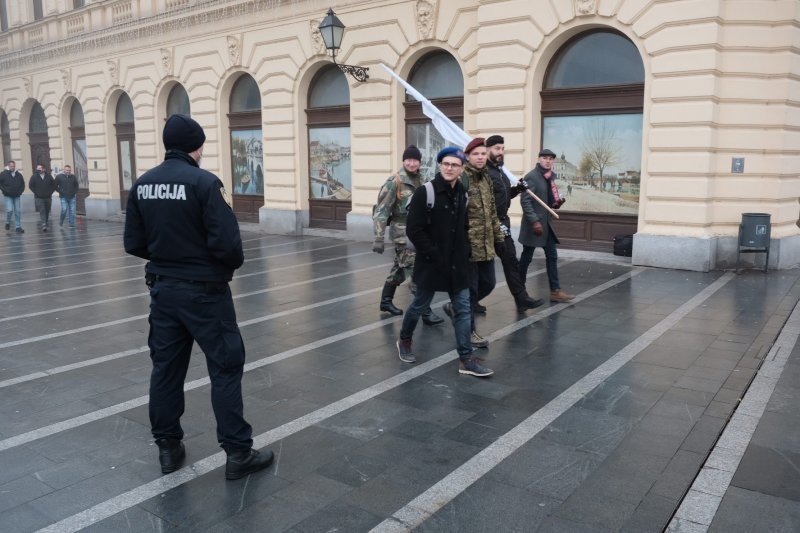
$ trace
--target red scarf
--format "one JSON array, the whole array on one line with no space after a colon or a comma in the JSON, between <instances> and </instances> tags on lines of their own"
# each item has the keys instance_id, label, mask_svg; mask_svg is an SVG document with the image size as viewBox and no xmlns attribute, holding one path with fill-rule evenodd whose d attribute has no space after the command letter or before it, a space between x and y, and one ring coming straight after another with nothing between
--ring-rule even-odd
<instances>
[{"instance_id":1,"label":"red scarf","mask_svg":"<svg viewBox=\"0 0 800 533\"><path fill-rule=\"evenodd\" d=\"M550 192L552 196L552 201L551 206L557 206L560 202L560 196L554 179L551 178L553 174L552 170L550 170L543 174L544 178L549 182L550 188Z\"/></svg>"}]
</instances>

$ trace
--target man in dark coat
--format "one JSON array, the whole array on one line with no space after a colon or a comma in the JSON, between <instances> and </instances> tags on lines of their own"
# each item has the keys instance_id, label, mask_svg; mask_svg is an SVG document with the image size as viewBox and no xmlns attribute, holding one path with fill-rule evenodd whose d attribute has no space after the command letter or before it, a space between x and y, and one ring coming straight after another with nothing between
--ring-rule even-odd
<instances>
[{"instance_id":1,"label":"man in dark coat","mask_svg":"<svg viewBox=\"0 0 800 533\"><path fill-rule=\"evenodd\" d=\"M35 208L40 216L41 230L45 232L48 230L48 223L51 210L52 200L52 195L55 190L55 182L50 172L46 172L42 164L36 164L36 171L31 177L29 181L29 189L34 193Z\"/></svg>"},{"instance_id":2,"label":"man in dark coat","mask_svg":"<svg viewBox=\"0 0 800 533\"><path fill-rule=\"evenodd\" d=\"M60 196L61 209L60 216L60 225L63 225L65 219L68 215L69 227L75 227L75 218L77 195L79 188L79 183L77 178L72 172L70 165L65 165L62 173L58 174L55 179L56 190Z\"/></svg>"},{"instance_id":3,"label":"man in dark coat","mask_svg":"<svg viewBox=\"0 0 800 533\"><path fill-rule=\"evenodd\" d=\"M492 180L497 214L505 237L505 246L496 246L496 252L501 261L508 288L514 298L519 312L524 312L529 309L542 305L543 300L531 298L526 290L525 279L520 277L520 269L513 240L510 230L510 220L508 213L511 204L511 200L524 191L524 187L517 185L512 186L502 168L504 164L504 138L499 135L492 135L486 139L485 143L488 151L487 172Z\"/></svg>"},{"instance_id":4,"label":"man in dark coat","mask_svg":"<svg viewBox=\"0 0 800 533\"><path fill-rule=\"evenodd\" d=\"M21 223L21 196L24 191L25 185L24 179L21 173L16 170L15 162L12 160L7 163L7 168L0 173L0 189L4 196L6 216L5 231L10 230L10 226L13 214L15 225L15 229L17 233L24 233Z\"/></svg>"},{"instance_id":5,"label":"man in dark coat","mask_svg":"<svg viewBox=\"0 0 800 533\"><path fill-rule=\"evenodd\" d=\"M467 194L459 179L464 163L464 155L457 147L446 147L438 153L439 171L431 182L434 194L433 205L429 209L428 190L423 186L415 191L410 202L406 222L407 237L417 248L413 278L417 286L414 299L405 313L397 345L401 361L411 363L416 362L412 347L412 335L421 315L429 306L436 291L448 292L451 301L457 349L459 356L459 373L481 377L492 376L493 371L483 366L479 359L473 357L470 336L471 325L469 259L471 247L468 235Z\"/></svg>"},{"instance_id":6,"label":"man in dark coat","mask_svg":"<svg viewBox=\"0 0 800 533\"><path fill-rule=\"evenodd\" d=\"M124 240L125 252L148 260L145 270L151 297L148 340L153 366L150 383L149 412L153 435L158 446L162 473L169 473L179 468L185 457L181 419L184 409L184 384L194 340L205 353L211 386L211 402L217 424L216 436L227 455L225 478L231 480L241 478L268 466L274 460L272 451L261 452L253 449L252 428L244 418L241 384L246 351L237 323L229 282L235 270L243 264L244 258L239 228L226 191L216 175L199 168L205 137L202 127L188 116L175 114L169 117L164 128L165 161L142 175L132 186L127 203Z\"/></svg>"},{"instance_id":7,"label":"man in dark coat","mask_svg":"<svg viewBox=\"0 0 800 533\"><path fill-rule=\"evenodd\" d=\"M551 216L549 212L529 195L521 195L521 204L523 212L523 218L520 230L519 241L524 247L520 258L520 276L525 279L536 247L543 247L546 259L546 267L550 289L550 302L567 302L573 299L574 295L567 293L561 289L558 273L557 262L557 250L556 246L559 242L551 224ZM551 170L556 154L548 149L540 151L537 166L524 177L524 182L530 190L554 209L559 209L566 199L559 197L555 182L557 175Z\"/></svg>"}]
</instances>

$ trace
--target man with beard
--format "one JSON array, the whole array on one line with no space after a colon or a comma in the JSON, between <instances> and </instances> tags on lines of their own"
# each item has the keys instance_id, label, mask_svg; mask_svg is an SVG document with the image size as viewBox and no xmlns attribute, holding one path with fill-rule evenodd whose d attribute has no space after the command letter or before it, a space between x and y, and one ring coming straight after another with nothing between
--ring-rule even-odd
<instances>
[{"instance_id":1,"label":"man with beard","mask_svg":"<svg viewBox=\"0 0 800 533\"><path fill-rule=\"evenodd\" d=\"M34 195L35 208L40 216L41 230L45 233L48 229L48 224L52 203L52 195L55 191L55 182L53 177L50 172L46 172L42 164L36 164L36 171L31 177L29 181L29 187Z\"/></svg>"},{"instance_id":2,"label":"man with beard","mask_svg":"<svg viewBox=\"0 0 800 533\"><path fill-rule=\"evenodd\" d=\"M420 151L415 145L409 145L402 154L403 168L388 179L382 187L373 215L375 237L372 250L381 255L384 251L384 236L388 224L395 251L394 262L383 288L380 304L380 311L400 316L404 312L393 304L393 299L396 289L405 279L409 279L414 293L413 280L413 271L415 258L414 251L407 249L406 225L407 207L413 192L428 180L419 173L422 155ZM427 325L436 325L445 321L429 308L422 313L422 321Z\"/></svg>"},{"instance_id":3,"label":"man with beard","mask_svg":"<svg viewBox=\"0 0 800 533\"><path fill-rule=\"evenodd\" d=\"M510 232L510 220L508 213L512 199L525 190L523 182L512 187L502 168L504 164L504 138L499 135L491 135L486 141L488 156L487 170L492 182L494 193L497 215L505 236L505 245L496 247L496 252L501 261L508 288L514 298L519 313L542 305L543 300L531 298L527 292L525 285L525 278L520 277L520 268L513 239Z\"/></svg>"},{"instance_id":4,"label":"man with beard","mask_svg":"<svg viewBox=\"0 0 800 533\"><path fill-rule=\"evenodd\" d=\"M557 265L557 250L556 246L559 242L551 223L551 215L545 208L526 194L521 197L521 205L524 213L518 241L523 245L523 251L520 257L520 272L522 279L526 278L527 270L532 260L533 254L536 247L543 247L546 259L546 267L550 290L550 301L555 303L572 301L574 295L567 293L560 288ZM545 201L554 209L560 208L565 201L558 193L555 183L557 176L552 170L553 164L556 154L547 148L539 152L538 162L535 168L525 176L524 181L528 189Z\"/></svg>"}]
</instances>

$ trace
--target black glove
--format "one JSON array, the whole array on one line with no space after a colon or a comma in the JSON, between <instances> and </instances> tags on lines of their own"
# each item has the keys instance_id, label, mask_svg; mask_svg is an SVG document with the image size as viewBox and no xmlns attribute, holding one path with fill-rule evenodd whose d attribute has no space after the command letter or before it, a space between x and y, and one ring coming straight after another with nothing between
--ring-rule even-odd
<instances>
[{"instance_id":1,"label":"black glove","mask_svg":"<svg viewBox=\"0 0 800 533\"><path fill-rule=\"evenodd\" d=\"M372 251L376 253L383 254L384 250L384 240L382 239L377 239L377 237L373 244Z\"/></svg>"},{"instance_id":2,"label":"black glove","mask_svg":"<svg viewBox=\"0 0 800 533\"><path fill-rule=\"evenodd\" d=\"M524 193L528 188L524 181L520 180L515 187L518 193Z\"/></svg>"},{"instance_id":3,"label":"black glove","mask_svg":"<svg viewBox=\"0 0 800 533\"><path fill-rule=\"evenodd\" d=\"M499 241L494 243L494 246L495 252L498 257L502 257L506 255L507 250L505 241Z\"/></svg>"},{"instance_id":4,"label":"black glove","mask_svg":"<svg viewBox=\"0 0 800 533\"><path fill-rule=\"evenodd\" d=\"M557 202L556 201L552 207L552 208L557 210L558 209L566 202L566 198L560 198Z\"/></svg>"}]
</instances>

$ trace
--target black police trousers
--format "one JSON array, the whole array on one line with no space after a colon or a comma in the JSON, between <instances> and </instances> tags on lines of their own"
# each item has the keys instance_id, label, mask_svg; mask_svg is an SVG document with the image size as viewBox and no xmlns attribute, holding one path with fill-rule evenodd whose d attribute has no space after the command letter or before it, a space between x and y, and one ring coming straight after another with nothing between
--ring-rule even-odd
<instances>
[{"instance_id":1,"label":"black police trousers","mask_svg":"<svg viewBox=\"0 0 800 533\"><path fill-rule=\"evenodd\" d=\"M149 413L154 439L167 438L182 439L184 434L180 422L185 407L183 387L189 364L193 341L196 341L205 354L211 385L211 401L217 425L217 439L227 452L248 449L252 446L252 427L244 420L241 382L245 357L244 345L238 327L231 293L227 283L209 284L168 279L156 281L150 290L151 299L149 320L150 330L148 339L153 365L150 384Z\"/></svg>"}]
</instances>

